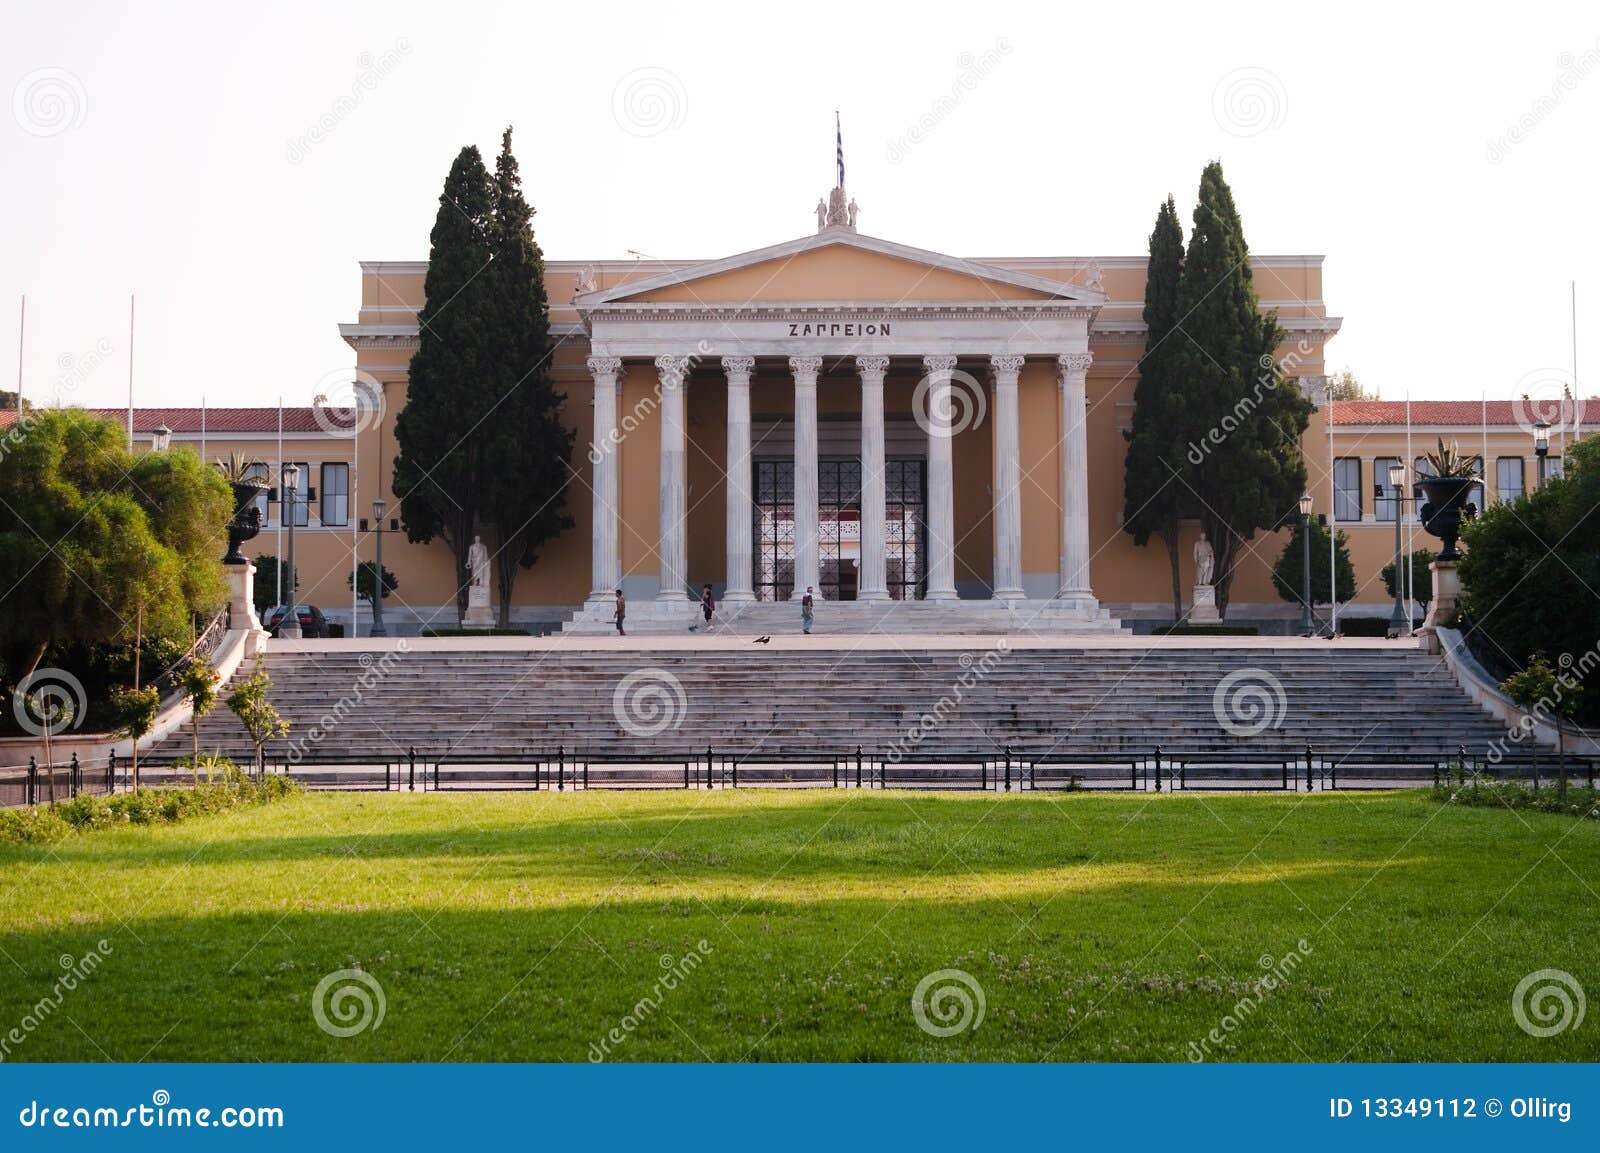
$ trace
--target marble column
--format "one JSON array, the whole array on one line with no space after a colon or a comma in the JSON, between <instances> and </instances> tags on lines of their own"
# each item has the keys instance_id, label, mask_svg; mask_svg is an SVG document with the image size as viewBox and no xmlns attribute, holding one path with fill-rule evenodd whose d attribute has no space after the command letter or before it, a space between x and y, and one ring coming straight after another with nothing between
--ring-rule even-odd
<instances>
[{"instance_id":1,"label":"marble column","mask_svg":"<svg viewBox=\"0 0 1600 1153\"><path fill-rule=\"evenodd\" d=\"M690 358L683 356L659 356L655 362L659 375L661 401L659 485L659 542L660 586L657 599L663 601L684 601L688 599L686 545L686 437L685 390Z\"/></svg>"},{"instance_id":2,"label":"marble column","mask_svg":"<svg viewBox=\"0 0 1600 1153\"><path fill-rule=\"evenodd\" d=\"M592 356L586 361L594 382L593 438L589 454L593 469L592 486L592 505L591 602L607 605L612 602L614 590L621 585L618 540L618 456L620 445L618 426L618 396L623 367L620 357Z\"/></svg>"},{"instance_id":3,"label":"marble column","mask_svg":"<svg viewBox=\"0 0 1600 1153\"><path fill-rule=\"evenodd\" d=\"M1090 586L1090 557L1087 480L1088 473L1086 423L1086 374L1092 360L1091 354L1086 351L1059 356L1062 445L1062 550L1060 600L1087 611L1094 611L1098 606Z\"/></svg>"},{"instance_id":4,"label":"marble column","mask_svg":"<svg viewBox=\"0 0 1600 1153\"><path fill-rule=\"evenodd\" d=\"M857 599L864 601L890 600L886 582L886 465L884 411L884 379L889 363L888 356L860 356L855 361L861 380L861 474L860 567Z\"/></svg>"},{"instance_id":5,"label":"marble column","mask_svg":"<svg viewBox=\"0 0 1600 1153\"><path fill-rule=\"evenodd\" d=\"M808 586L814 587L814 599L822 599L819 546L819 480L817 412L817 376L821 366L821 358L816 356L798 356L788 358L794 378L794 582L793 599L799 600Z\"/></svg>"},{"instance_id":6,"label":"marble column","mask_svg":"<svg viewBox=\"0 0 1600 1153\"><path fill-rule=\"evenodd\" d=\"M919 414L926 422L928 437L927 489L928 550L926 599L930 601L954 601L958 596L954 581L953 453L954 417L951 377L958 359L951 355L931 355L923 357L927 380L927 412Z\"/></svg>"},{"instance_id":7,"label":"marble column","mask_svg":"<svg viewBox=\"0 0 1600 1153\"><path fill-rule=\"evenodd\" d=\"M756 361L750 356L730 356L720 359L727 378L727 470L725 480L726 502L726 582L722 600L731 603L753 601L752 493L750 380Z\"/></svg>"},{"instance_id":8,"label":"marble column","mask_svg":"<svg viewBox=\"0 0 1600 1153\"><path fill-rule=\"evenodd\" d=\"M1019 424L1019 375L1024 363L1024 356L1006 354L990 356L995 391L994 412L994 527L993 598L1006 600L1022 599L1026 595L1022 586L1020 433Z\"/></svg>"}]
</instances>

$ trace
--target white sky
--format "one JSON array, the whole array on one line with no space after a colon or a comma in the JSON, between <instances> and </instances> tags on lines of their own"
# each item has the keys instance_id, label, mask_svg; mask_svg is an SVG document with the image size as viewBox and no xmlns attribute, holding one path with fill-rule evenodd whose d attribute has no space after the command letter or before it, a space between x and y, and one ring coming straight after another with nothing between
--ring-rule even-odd
<instances>
[{"instance_id":1,"label":"white sky","mask_svg":"<svg viewBox=\"0 0 1600 1153\"><path fill-rule=\"evenodd\" d=\"M1202 164L1221 157L1256 253L1326 253L1325 299L1346 326L1329 348L1329 369L1348 366L1386 398L1511 396L1519 378L1570 365L1568 281L1579 280L1579 355L1600 366L1600 234L1596 231L1600 130L1600 11L1593 3L1433 10L1398 3L1167 9L1130 4L593 4L113 5L7 0L0 79L13 104L0 126L0 387L15 386L18 297L29 296L24 390L35 399L115 406L126 399L128 294L138 293L137 398L140 405L308 403L321 378L354 362L334 326L357 318L359 259L423 259L441 182L457 149L472 142L491 155L509 122L547 258L717 257L813 232L813 203L833 182L833 108L843 110L849 191L860 201L862 232L962 256L1142 254L1158 203L1171 190L1187 225ZM316 142L307 134L353 93L360 99ZM664 99L627 117L627 89ZM895 145L927 117L924 139ZM1523 139L1494 145L1521 119ZM1229 118L1227 92L1245 97Z\"/></svg>"}]
</instances>

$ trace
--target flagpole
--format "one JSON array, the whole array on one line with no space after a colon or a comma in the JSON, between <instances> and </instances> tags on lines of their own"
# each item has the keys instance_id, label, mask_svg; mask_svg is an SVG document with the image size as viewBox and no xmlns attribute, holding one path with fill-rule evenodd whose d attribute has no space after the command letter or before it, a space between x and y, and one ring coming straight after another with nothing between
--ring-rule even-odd
<instances>
[{"instance_id":1,"label":"flagpole","mask_svg":"<svg viewBox=\"0 0 1600 1153\"><path fill-rule=\"evenodd\" d=\"M205 457L207 448L207 419L206 398L202 394L201 401L201 406L200 453L203 461Z\"/></svg>"},{"instance_id":2,"label":"flagpole","mask_svg":"<svg viewBox=\"0 0 1600 1153\"><path fill-rule=\"evenodd\" d=\"M1414 567L1411 557L1414 547L1414 529L1415 503L1413 498L1413 519L1406 519L1406 555L1403 559L1405 598L1408 621L1410 620L1414 601ZM1405 437L1406 451L1406 467L1412 479L1414 496L1416 480L1412 441L1411 401L1408 387L1405 398L1406 433ZM1403 515L1405 501L1401 501L1402 506L1396 515Z\"/></svg>"},{"instance_id":3,"label":"flagpole","mask_svg":"<svg viewBox=\"0 0 1600 1153\"><path fill-rule=\"evenodd\" d=\"M1574 443L1581 441L1583 412L1582 403L1582 388L1578 378L1577 334L1576 319L1576 283L1574 278L1570 285L1571 315L1571 340L1572 350L1571 355L1574 402L1573 418L1574 432Z\"/></svg>"},{"instance_id":4,"label":"flagpole","mask_svg":"<svg viewBox=\"0 0 1600 1153\"><path fill-rule=\"evenodd\" d=\"M278 511L276 574L277 595L275 605L283 605L283 534L284 528L283 475L283 401L281 394L278 401L278 432L276 476L279 500Z\"/></svg>"},{"instance_id":5,"label":"flagpole","mask_svg":"<svg viewBox=\"0 0 1600 1153\"><path fill-rule=\"evenodd\" d=\"M19 322L19 340L16 397L16 410L20 422L23 405L24 351L26 307L26 293L21 295L21 306Z\"/></svg>"},{"instance_id":6,"label":"flagpole","mask_svg":"<svg viewBox=\"0 0 1600 1153\"><path fill-rule=\"evenodd\" d=\"M1329 505L1330 569L1330 640L1337 637L1336 541L1337 533L1337 492L1335 479L1334 450L1334 410L1335 402L1330 389L1327 398L1328 454L1329 463L1328 470L1330 490ZM1307 523L1303 530L1309 534L1310 527ZM1314 593L1311 598L1314 607Z\"/></svg>"},{"instance_id":7,"label":"flagpole","mask_svg":"<svg viewBox=\"0 0 1600 1153\"><path fill-rule=\"evenodd\" d=\"M1486 507L1488 503L1487 477L1489 456L1489 447L1486 400L1486 389L1480 391L1480 419L1482 443L1482 457L1480 490L1482 494L1480 503Z\"/></svg>"},{"instance_id":8,"label":"flagpole","mask_svg":"<svg viewBox=\"0 0 1600 1153\"><path fill-rule=\"evenodd\" d=\"M135 296L130 293L129 332L128 363L127 437L127 446L130 453L133 448L134 426L134 335L135 313Z\"/></svg>"}]
</instances>

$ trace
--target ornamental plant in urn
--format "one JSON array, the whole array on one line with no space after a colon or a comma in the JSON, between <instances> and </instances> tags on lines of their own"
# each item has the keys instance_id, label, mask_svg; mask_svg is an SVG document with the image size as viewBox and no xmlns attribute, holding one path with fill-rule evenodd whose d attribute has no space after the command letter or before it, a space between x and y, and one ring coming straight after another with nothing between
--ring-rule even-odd
<instances>
[{"instance_id":1,"label":"ornamental plant in urn","mask_svg":"<svg viewBox=\"0 0 1600 1153\"><path fill-rule=\"evenodd\" d=\"M1478 508L1466 499L1479 479L1470 459L1462 457L1454 440L1448 445L1440 438L1437 451L1426 454L1426 460L1433 470L1434 476L1417 476L1413 491L1423 499L1419 512L1424 528L1443 542L1443 548L1436 560L1443 562L1452 562L1460 558L1456 546L1462 521L1474 517Z\"/></svg>"},{"instance_id":2,"label":"ornamental plant in urn","mask_svg":"<svg viewBox=\"0 0 1600 1153\"><path fill-rule=\"evenodd\" d=\"M249 562L239 549L242 543L257 536L260 530L261 513L256 503L258 495L269 486L256 473L262 462L244 457L242 453L232 452L226 461L217 462L234 494L234 511L227 525L229 549L222 562L227 565L244 565Z\"/></svg>"}]
</instances>

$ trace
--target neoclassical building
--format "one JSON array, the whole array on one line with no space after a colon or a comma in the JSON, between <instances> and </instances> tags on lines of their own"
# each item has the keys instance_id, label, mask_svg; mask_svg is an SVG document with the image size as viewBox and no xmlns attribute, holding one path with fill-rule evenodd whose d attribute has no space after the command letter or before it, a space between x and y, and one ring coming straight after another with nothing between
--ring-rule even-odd
<instances>
[{"instance_id":1,"label":"neoclassical building","mask_svg":"<svg viewBox=\"0 0 1600 1153\"><path fill-rule=\"evenodd\" d=\"M809 587L843 614L869 612L879 621L922 604L1087 625L1107 618L1101 602L1160 601L1169 585L1164 556L1137 549L1119 528L1122 454L1140 352L1145 258L959 258L863 234L838 189L815 234L714 260L548 262L547 279L559 349L556 370L580 444L569 505L580 523L518 581L517 610L528 617L582 603L593 620L609 619L614 589L627 592L631 620L688 616L701 585L711 583L724 604L783 602ZM361 317L340 329L384 399L385 418L358 447L362 474L389 477L393 415L402 402L426 267L420 262L364 262ZM1283 351L1294 375L1318 378L1323 370L1323 345L1339 328L1321 301L1321 257L1256 257L1255 274L1264 305L1278 311L1291 342ZM419 608L450 602L454 588L447 551L401 546ZM1267 591L1255 573L1243 581L1247 601Z\"/></svg>"},{"instance_id":2,"label":"neoclassical building","mask_svg":"<svg viewBox=\"0 0 1600 1153\"><path fill-rule=\"evenodd\" d=\"M1145 331L1142 316L1146 256L957 258L860 233L841 189L823 208L815 233L751 252L711 260L547 262L556 376L576 439L568 506L576 522L517 581L511 616L519 625L608 629L615 588L625 590L633 627L680 627L707 582L728 609L788 628L797 589L814 588L829 627L1009 627L1071 632L1172 617L1170 564L1159 542L1140 549L1121 528L1124 454ZM1341 326L1322 302L1322 256L1256 256L1252 272L1262 307L1276 312L1287 335L1278 357L1289 377L1319 404L1303 440L1314 510L1348 535L1358 583L1349 613L1386 616L1391 603L1382 582L1399 518L1406 547L1428 547L1414 510L1386 488L1389 464L1419 460L1441 435L1483 460L1483 503L1514 497L1559 468L1564 444L1600 422L1600 400L1561 408L1546 457L1537 458L1531 436L1538 400L1520 383L1472 382L1517 400L1327 402L1323 350ZM140 444L159 425L213 457L236 447L260 458L270 475L295 462L313 491L296 509L301 598L364 633L371 616L349 588L352 565L375 556L375 529L396 527L394 420L404 404L427 263L363 262L359 316L339 329L355 353L354 391L376 403L356 418L334 408L140 410L133 433ZM401 582L384 607L390 630L454 626L459 575L444 543L413 544L386 530L384 560ZM1269 574L1288 534L1263 531L1243 550L1228 617L1288 627L1300 614L1274 592ZM256 554L282 554L286 541L279 507L268 501ZM1180 552L1187 600L1197 526L1186 526Z\"/></svg>"}]
</instances>

